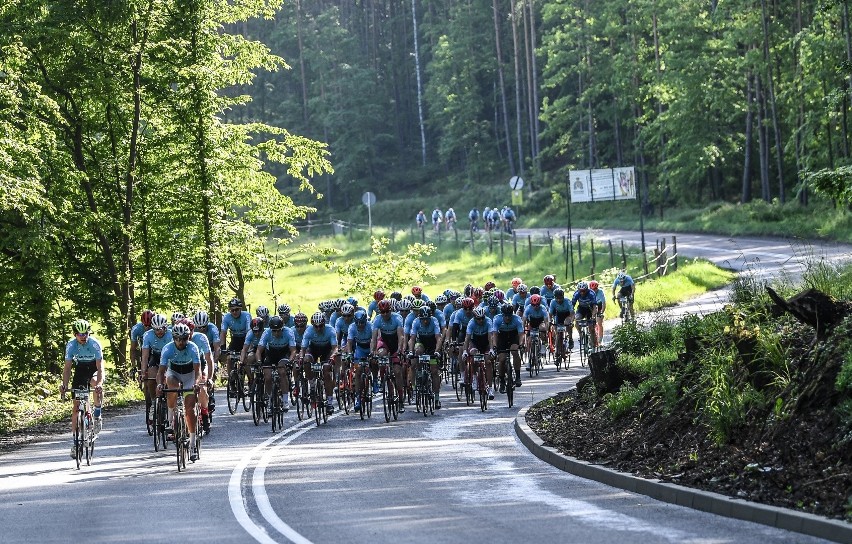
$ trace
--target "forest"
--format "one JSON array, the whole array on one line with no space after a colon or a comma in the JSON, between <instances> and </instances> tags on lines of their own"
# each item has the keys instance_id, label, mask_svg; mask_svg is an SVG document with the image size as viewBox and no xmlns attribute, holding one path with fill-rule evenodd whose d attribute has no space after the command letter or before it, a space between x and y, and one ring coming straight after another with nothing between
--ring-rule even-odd
<instances>
[{"instance_id":1,"label":"forest","mask_svg":"<svg viewBox=\"0 0 852 544\"><path fill-rule=\"evenodd\" d=\"M0 5L0 259L0 329L10 341L0 344L0 382L9 383L41 373L56 375L72 319L83 316L97 323L117 369L126 369L127 333L142 309L207 308L214 312L250 279L265 276L276 263L267 243L273 231L286 243L296 233L294 223L314 211L346 210L366 190L399 196L417 194L442 183L475 188L522 175L533 191L561 185L569 168L636 166L647 207L664 198L693 205L716 201L809 202L812 182L849 201L850 107L852 72L848 3L844 0L571 0L109 0L8 0Z\"/></svg>"}]
</instances>

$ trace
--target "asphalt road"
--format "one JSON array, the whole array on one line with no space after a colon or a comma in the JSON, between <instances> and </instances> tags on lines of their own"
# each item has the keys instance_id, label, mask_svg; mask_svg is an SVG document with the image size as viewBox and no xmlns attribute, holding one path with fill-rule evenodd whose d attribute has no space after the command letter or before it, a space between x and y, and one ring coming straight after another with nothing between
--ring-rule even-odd
<instances>
[{"instance_id":1,"label":"asphalt road","mask_svg":"<svg viewBox=\"0 0 852 544\"><path fill-rule=\"evenodd\" d=\"M821 542L814 538L679 507L566 474L532 456L515 436L511 423L520 408L570 388L588 370L577 363L576 354L569 371L556 372L550 364L537 378L525 378L512 410L499 393L486 412L458 403L448 385L443 389L444 408L426 419L410 407L397 422L385 423L378 403L372 419L361 421L357 416L336 414L318 429L313 422L298 423L293 409L286 417L285 431L273 434L270 426L255 427L248 413L226 414L221 397L212 434L205 440L200 461L177 473L173 448L156 454L144 428L142 412L106 415L92 465L78 471L69 457L70 433L44 440L0 456L0 542L169 542L199 539L204 542L338 542L343 541L451 543L466 541L529 542L679 542L710 543ZM678 235L679 250L686 256L692 244L726 259L761 251L761 266L766 267L771 252L780 263L785 249L760 241L757 249L738 239L730 249L713 240L691 242ZM697 312L719 303L718 292L691 306ZM852 257L849 247L838 249L831 258Z\"/></svg>"}]
</instances>

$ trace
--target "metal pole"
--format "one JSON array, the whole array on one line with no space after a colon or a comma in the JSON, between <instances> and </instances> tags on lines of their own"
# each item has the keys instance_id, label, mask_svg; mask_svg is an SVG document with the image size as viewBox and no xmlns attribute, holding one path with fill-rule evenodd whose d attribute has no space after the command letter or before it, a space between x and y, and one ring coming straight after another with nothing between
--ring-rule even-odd
<instances>
[{"instance_id":1,"label":"metal pole","mask_svg":"<svg viewBox=\"0 0 852 544\"><path fill-rule=\"evenodd\" d=\"M566 188L568 228L567 232L568 242L568 249L566 253L566 272L565 277L568 278L568 262L570 257L571 276L572 282L575 278L573 252L572 230L571 223L571 204L570 181L570 176L566 176Z\"/></svg>"},{"instance_id":2,"label":"metal pole","mask_svg":"<svg viewBox=\"0 0 852 544\"><path fill-rule=\"evenodd\" d=\"M369 231L371 237L372 235L372 229L371 210L370 199L366 199L368 200L367 208L368 206L368 219Z\"/></svg>"}]
</instances>

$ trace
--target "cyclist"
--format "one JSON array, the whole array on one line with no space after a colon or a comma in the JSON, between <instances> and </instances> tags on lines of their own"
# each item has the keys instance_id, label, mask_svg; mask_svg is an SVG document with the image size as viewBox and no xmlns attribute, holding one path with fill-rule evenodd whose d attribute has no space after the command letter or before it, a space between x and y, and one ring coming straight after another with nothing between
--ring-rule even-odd
<instances>
[{"instance_id":1,"label":"cyclist","mask_svg":"<svg viewBox=\"0 0 852 544\"><path fill-rule=\"evenodd\" d=\"M490 207L487 206L483 208L482 218L486 232L491 231L490 214Z\"/></svg>"},{"instance_id":2,"label":"cyclist","mask_svg":"<svg viewBox=\"0 0 852 544\"><path fill-rule=\"evenodd\" d=\"M156 381L162 350L172 339L167 335L168 321L164 315L158 314L151 318L151 329L143 335L141 362L141 377L145 382L144 388L146 400L146 419L149 426L154 422L151 416L151 406L156 395Z\"/></svg>"},{"instance_id":3,"label":"cyclist","mask_svg":"<svg viewBox=\"0 0 852 544\"><path fill-rule=\"evenodd\" d=\"M581 330L579 320L590 320L588 327L589 336L591 341L590 346L597 346L595 324L598 310L596 294L591 291L587 282L581 280L577 285L577 289L572 298L572 304L576 309L576 319L578 334Z\"/></svg>"},{"instance_id":4,"label":"cyclist","mask_svg":"<svg viewBox=\"0 0 852 544\"><path fill-rule=\"evenodd\" d=\"M468 216L470 224L470 230L476 232L474 231L478 231L478 221L480 217L480 213L476 207L473 207L469 212Z\"/></svg>"},{"instance_id":5,"label":"cyclist","mask_svg":"<svg viewBox=\"0 0 852 544\"><path fill-rule=\"evenodd\" d=\"M493 321L492 327L495 333L497 360L500 376L500 392L505 394L505 370L503 362L507 356L506 350L511 351L515 375L515 387L520 387L521 382L520 378L521 360L519 351L520 339L523 332L523 321L515 312L513 304L505 303L501 306L500 313Z\"/></svg>"},{"instance_id":6,"label":"cyclist","mask_svg":"<svg viewBox=\"0 0 852 544\"><path fill-rule=\"evenodd\" d=\"M404 392L405 376L405 361L401 354L404 347L404 326L403 319L400 314L392 311L392 300L384 299L378 303L378 309L379 315L373 319L372 324L373 329L370 352L375 353L379 356L390 356L395 368L396 385L397 391ZM404 412L404 402L400 393L399 404L400 413Z\"/></svg>"},{"instance_id":7,"label":"cyclist","mask_svg":"<svg viewBox=\"0 0 852 544\"><path fill-rule=\"evenodd\" d=\"M302 340L300 358L307 364L309 369L314 359L323 363L323 378L326 397L326 413L333 414L333 393L332 362L336 356L338 347L336 335L331 327L327 326L324 314L316 311L311 318L311 325L307 327ZM307 377L311 380L312 370Z\"/></svg>"},{"instance_id":8,"label":"cyclist","mask_svg":"<svg viewBox=\"0 0 852 544\"><path fill-rule=\"evenodd\" d=\"M137 377L141 384L143 378L141 374L141 351L142 339L146 331L151 329L151 319L156 314L151 310L144 310L140 317L140 322L136 323L131 329L130 334L130 353L134 371L138 372Z\"/></svg>"},{"instance_id":9,"label":"cyclist","mask_svg":"<svg viewBox=\"0 0 852 544\"><path fill-rule=\"evenodd\" d=\"M453 314L450 325L451 329L451 339L458 344L463 345L466 339L468 325L474 316L474 310L476 306L474 299L467 297L460 299L460 309ZM464 374L460 374L460 383L464 384Z\"/></svg>"},{"instance_id":10,"label":"cyclist","mask_svg":"<svg viewBox=\"0 0 852 544\"><path fill-rule=\"evenodd\" d=\"M217 365L221 356L221 345L219 333L219 329L214 325L210 325L209 320L209 316L206 311L200 310L194 314L192 320L195 326L195 331L205 334L210 345L212 357L214 365L214 376L217 370Z\"/></svg>"},{"instance_id":11,"label":"cyclist","mask_svg":"<svg viewBox=\"0 0 852 544\"><path fill-rule=\"evenodd\" d=\"M435 232L438 232L440 229L440 225L443 219L443 215L440 208L436 207L432 212L431 217L433 225Z\"/></svg>"},{"instance_id":12,"label":"cyclist","mask_svg":"<svg viewBox=\"0 0 852 544\"><path fill-rule=\"evenodd\" d=\"M336 321L334 327L337 340L337 345L342 348L347 346L349 328L353 323L355 310L355 306L347 302L341 307L340 316ZM342 389L343 384L340 378L342 372L350 370L347 368L343 370L342 363L342 358L339 350L334 361L334 375L337 379L338 383L338 387Z\"/></svg>"},{"instance_id":13,"label":"cyclist","mask_svg":"<svg viewBox=\"0 0 852 544\"><path fill-rule=\"evenodd\" d=\"M603 325L605 312L606 298L603 288L602 290L597 281L593 280L589 282L589 288L595 293L597 302L596 333L596 338L597 342L595 347L600 347L603 335Z\"/></svg>"},{"instance_id":14,"label":"cyclist","mask_svg":"<svg viewBox=\"0 0 852 544\"><path fill-rule=\"evenodd\" d=\"M417 225L419 228L423 228L425 224L426 218L425 214L423 210L421 210L417 213L416 218Z\"/></svg>"},{"instance_id":15,"label":"cyclist","mask_svg":"<svg viewBox=\"0 0 852 544\"><path fill-rule=\"evenodd\" d=\"M269 310L266 306L260 305L255 309L256 317L261 318L264 322L264 327L268 327L270 316Z\"/></svg>"},{"instance_id":16,"label":"cyclist","mask_svg":"<svg viewBox=\"0 0 852 544\"><path fill-rule=\"evenodd\" d=\"M228 330L231 334L231 339L228 345L228 350L237 352L241 352L250 327L251 318L250 314L242 309L242 303L238 298L234 298L229 301L228 308L229 312L223 317L220 334L221 342L223 345L226 341ZM230 360L226 360L228 366L226 375L230 375L231 370L231 365Z\"/></svg>"},{"instance_id":17,"label":"cyclist","mask_svg":"<svg viewBox=\"0 0 852 544\"><path fill-rule=\"evenodd\" d=\"M411 293L415 300L419 299L427 303L430 299L423 291L421 287L416 285L411 288Z\"/></svg>"},{"instance_id":18,"label":"cyclist","mask_svg":"<svg viewBox=\"0 0 852 544\"><path fill-rule=\"evenodd\" d=\"M503 219L506 232L511 234L513 231L514 224L516 220L516 216L514 211L510 207L506 206L503 211Z\"/></svg>"},{"instance_id":19,"label":"cyclist","mask_svg":"<svg viewBox=\"0 0 852 544\"><path fill-rule=\"evenodd\" d=\"M538 294L534 294L530 296L530 303L524 311L523 316L525 330L537 328L540 335L544 335L548 329L549 325L549 314L543 302L543 298ZM527 353L530 353L530 338L527 334L526 343L526 347ZM530 371L532 360L528 361L527 370ZM519 380L516 380L515 387L520 387Z\"/></svg>"},{"instance_id":20,"label":"cyclist","mask_svg":"<svg viewBox=\"0 0 852 544\"><path fill-rule=\"evenodd\" d=\"M284 327L292 328L295 324L293 316L291 314L291 308L287 303L283 303L277 306L277 312L284 322Z\"/></svg>"},{"instance_id":21,"label":"cyclist","mask_svg":"<svg viewBox=\"0 0 852 544\"><path fill-rule=\"evenodd\" d=\"M522 315L524 309L525 309L528 299L528 288L526 284L520 283L517 289L517 293L511 298L511 303L516 313Z\"/></svg>"},{"instance_id":22,"label":"cyclist","mask_svg":"<svg viewBox=\"0 0 852 544\"><path fill-rule=\"evenodd\" d=\"M367 360L371 352L371 343L373 335L373 328L366 313L362 310L355 311L353 322L349 326L348 331L346 336L347 340L345 347L345 351L352 354L355 361L363 361ZM360 393L361 389L360 376L360 372L355 373L355 381L354 385L356 393L354 408L357 412L360 408ZM371 360L371 370L374 379L373 384L373 393L376 394L379 390L379 384L377 379L378 367L376 362ZM393 392L387 392L392 397L393 397Z\"/></svg>"},{"instance_id":23,"label":"cyclist","mask_svg":"<svg viewBox=\"0 0 852 544\"><path fill-rule=\"evenodd\" d=\"M257 361L261 361L264 378L264 400L265 406L269 406L269 398L272 388L272 366L278 367L280 399L284 412L289 411L289 401L287 397L290 390L290 382L285 366L291 361L295 360L296 350L295 338L291 329L285 327L283 319L277 315L270 318L268 327L263 333L258 343L255 356Z\"/></svg>"},{"instance_id":24,"label":"cyclist","mask_svg":"<svg viewBox=\"0 0 852 544\"><path fill-rule=\"evenodd\" d=\"M190 341L198 347L201 360L201 368L202 380L206 385L205 390L205 394L199 394L199 400L201 408L203 431L209 434L210 426L210 412L215 411L215 405L212 392L212 381L207 378L212 378L213 374L213 366L212 352L206 335L200 332L195 331L195 325L192 319L185 318L179 322L187 325L191 332Z\"/></svg>"},{"instance_id":25,"label":"cyclist","mask_svg":"<svg viewBox=\"0 0 852 544\"><path fill-rule=\"evenodd\" d=\"M185 316L182 312L176 311L174 313L173 311L171 318L171 323L173 327L176 323L185 318Z\"/></svg>"},{"instance_id":26,"label":"cyclist","mask_svg":"<svg viewBox=\"0 0 852 544\"><path fill-rule=\"evenodd\" d=\"M418 314L418 318L412 323L409 342L409 351L415 358L427 353L432 354L436 362L440 361L440 352L442 344L440 327L436 318L432 317L430 307L421 307ZM440 364L429 364L436 409L441 409L441 404L439 399L441 380Z\"/></svg>"},{"instance_id":27,"label":"cyclist","mask_svg":"<svg viewBox=\"0 0 852 544\"><path fill-rule=\"evenodd\" d=\"M510 303L513 298L518 292L518 288L523 282L520 277L516 277L511 280L511 286L507 289L506 293L506 297Z\"/></svg>"},{"instance_id":28,"label":"cyclist","mask_svg":"<svg viewBox=\"0 0 852 544\"><path fill-rule=\"evenodd\" d=\"M100 342L91 335L91 327L89 322L83 319L78 319L71 325L75 337L66 344L64 368L60 392L63 401L68 390L68 383L71 378L71 370L74 366L74 374L71 389L83 388L87 389L94 388L95 394L93 416L99 428L101 422L102 390L104 378L103 361L103 354ZM73 404L71 426L72 436L75 442L71 452L71 457L76 459L77 441L76 437L77 415L79 408L79 401L75 400Z\"/></svg>"},{"instance_id":29,"label":"cyclist","mask_svg":"<svg viewBox=\"0 0 852 544\"><path fill-rule=\"evenodd\" d=\"M385 298L385 292L381 289L377 289L373 294L373 299L368 306L367 311L367 315L368 319L372 319L378 313L377 310L378 303Z\"/></svg>"},{"instance_id":30,"label":"cyclist","mask_svg":"<svg viewBox=\"0 0 852 544\"><path fill-rule=\"evenodd\" d=\"M635 320L634 304L635 288L635 283L631 276L623 272L619 272L616 277L612 289L613 302L618 302L620 297L627 297L627 308L622 308L622 317L627 317L630 321ZM616 296L616 290L618 290L618 294Z\"/></svg>"},{"instance_id":31,"label":"cyclist","mask_svg":"<svg viewBox=\"0 0 852 544\"><path fill-rule=\"evenodd\" d=\"M550 304L549 310L552 317L554 325L566 325L569 336L568 350L573 350L574 344L572 327L574 315L574 308L572 302L565 298L564 290L560 287L554 289L554 299ZM563 340L564 332L557 332L556 339L557 353L559 354L563 345ZM561 353L562 358L567 354Z\"/></svg>"},{"instance_id":32,"label":"cyclist","mask_svg":"<svg viewBox=\"0 0 852 544\"><path fill-rule=\"evenodd\" d=\"M455 225L457 220L456 215L453 208L451 207L446 211L445 218L446 226L448 231L455 228Z\"/></svg>"},{"instance_id":33,"label":"cyclist","mask_svg":"<svg viewBox=\"0 0 852 544\"><path fill-rule=\"evenodd\" d=\"M499 209L496 206L490 210L490 228L493 232L493 230L499 230L501 223L502 219L501 214Z\"/></svg>"},{"instance_id":34,"label":"cyclist","mask_svg":"<svg viewBox=\"0 0 852 544\"><path fill-rule=\"evenodd\" d=\"M265 330L264 324L261 318L256 317L252 319L250 326L250 330L247 336L240 355L240 365L246 365L251 366L257 360L256 355L257 348Z\"/></svg>"},{"instance_id":35,"label":"cyclist","mask_svg":"<svg viewBox=\"0 0 852 544\"><path fill-rule=\"evenodd\" d=\"M493 390L490 386L493 378L492 364L495 354L495 337L492 319L486 316L486 309L480 305L473 310L473 318L467 324L462 356L465 365L470 364L473 356L481 353L486 355L485 368L486 383L488 384L487 391L489 399L493 399ZM477 382L473 382L474 390Z\"/></svg>"},{"instance_id":36,"label":"cyclist","mask_svg":"<svg viewBox=\"0 0 852 544\"><path fill-rule=\"evenodd\" d=\"M172 329L172 341L163 348L161 355L161 364L157 373L158 392L166 385L170 389L184 388L185 401L185 418L190 437L190 459L194 462L199 458L195 447L196 437L196 419L193 415L197 396L193 394L197 387L198 397L206 396L200 365L200 354L197 345L189 341L190 335L190 328L185 323L176 323ZM177 392L171 392L167 394L168 417L169 424L173 425L177 396Z\"/></svg>"},{"instance_id":37,"label":"cyclist","mask_svg":"<svg viewBox=\"0 0 852 544\"><path fill-rule=\"evenodd\" d=\"M555 277L550 274L544 276L543 280L543 284L540 288L540 294L545 300L546 304L548 308L554 297L554 293L556 289L561 287L555 283Z\"/></svg>"}]
</instances>

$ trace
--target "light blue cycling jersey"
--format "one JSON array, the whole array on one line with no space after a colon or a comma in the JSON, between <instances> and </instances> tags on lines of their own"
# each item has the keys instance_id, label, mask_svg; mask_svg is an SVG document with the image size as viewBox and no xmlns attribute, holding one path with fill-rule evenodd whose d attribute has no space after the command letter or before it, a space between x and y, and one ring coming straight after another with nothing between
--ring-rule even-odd
<instances>
[{"instance_id":1,"label":"light blue cycling jersey","mask_svg":"<svg viewBox=\"0 0 852 544\"><path fill-rule=\"evenodd\" d=\"M624 277L624 282L623 284L618 281L618 279L615 280L613 284L613 289L623 287L628 287L634 285L634 281L630 275L625 274Z\"/></svg>"},{"instance_id":2,"label":"light blue cycling jersey","mask_svg":"<svg viewBox=\"0 0 852 544\"><path fill-rule=\"evenodd\" d=\"M354 319L350 319L349 323L347 323L345 318L341 318L337 320L335 327L335 331L338 338L338 344L343 345L346 343L350 326L350 325L354 324Z\"/></svg>"},{"instance_id":3,"label":"light blue cycling jersey","mask_svg":"<svg viewBox=\"0 0 852 544\"><path fill-rule=\"evenodd\" d=\"M411 326L411 336L435 336L440 334L440 327L436 318L431 316L424 325L422 318L418 318Z\"/></svg>"},{"instance_id":4,"label":"light blue cycling jersey","mask_svg":"<svg viewBox=\"0 0 852 544\"><path fill-rule=\"evenodd\" d=\"M511 300L512 304L515 308L524 307L529 303L530 297L528 293L524 296L522 296L518 293L518 294L514 295Z\"/></svg>"},{"instance_id":5,"label":"light blue cycling jersey","mask_svg":"<svg viewBox=\"0 0 852 544\"><path fill-rule=\"evenodd\" d=\"M142 338L146 330L145 326L141 322L137 322L132 328L130 332L130 336L131 344L141 346Z\"/></svg>"},{"instance_id":6,"label":"light blue cycling jersey","mask_svg":"<svg viewBox=\"0 0 852 544\"><path fill-rule=\"evenodd\" d=\"M369 303L369 304L367 308L367 313L368 319L372 320L374 315L378 312L377 308L378 304L378 301L374 300Z\"/></svg>"},{"instance_id":7,"label":"light blue cycling jersey","mask_svg":"<svg viewBox=\"0 0 852 544\"><path fill-rule=\"evenodd\" d=\"M160 355L163 348L172 341L170 333L167 330L162 337L157 337L155 331L152 329L147 331L143 336L142 349L146 348L150 350L149 359L149 364L155 363L159 365Z\"/></svg>"},{"instance_id":8,"label":"light blue cycling jersey","mask_svg":"<svg viewBox=\"0 0 852 544\"><path fill-rule=\"evenodd\" d=\"M338 319L340 317L338 312L335 309L328 318L328 325L329 325L333 328L335 327Z\"/></svg>"},{"instance_id":9,"label":"light blue cycling jersey","mask_svg":"<svg viewBox=\"0 0 852 544\"><path fill-rule=\"evenodd\" d=\"M461 308L460 310L453 314L452 325L459 325L460 330L466 331L468 324L473 318L473 311L468 312Z\"/></svg>"},{"instance_id":10,"label":"light blue cycling jersey","mask_svg":"<svg viewBox=\"0 0 852 544\"><path fill-rule=\"evenodd\" d=\"M521 317L516 314L514 314L507 320L505 316L501 314L494 319L492 329L499 333L505 333L515 331L519 333L523 333L523 323Z\"/></svg>"},{"instance_id":11,"label":"light blue cycling jersey","mask_svg":"<svg viewBox=\"0 0 852 544\"><path fill-rule=\"evenodd\" d=\"M446 319L444 313L439 310L434 313L433 317L435 317L438 321L439 325L442 329L446 328Z\"/></svg>"},{"instance_id":12,"label":"light blue cycling jersey","mask_svg":"<svg viewBox=\"0 0 852 544\"><path fill-rule=\"evenodd\" d=\"M223 318L221 328L221 338L225 338L228 330L229 332L230 329L232 337L245 337L250 329L251 315L246 311L242 311L236 319L231 313L227 313Z\"/></svg>"},{"instance_id":13,"label":"light blue cycling jersey","mask_svg":"<svg viewBox=\"0 0 852 544\"><path fill-rule=\"evenodd\" d=\"M572 301L565 297L564 296L561 303L556 299L551 301L549 309L551 315L559 315L566 316L574 311L574 307Z\"/></svg>"},{"instance_id":14,"label":"light blue cycling jersey","mask_svg":"<svg viewBox=\"0 0 852 544\"><path fill-rule=\"evenodd\" d=\"M416 318L414 311L411 311L404 319L403 331L405 335L411 335L411 328L413 323Z\"/></svg>"},{"instance_id":15,"label":"light blue cycling jersey","mask_svg":"<svg viewBox=\"0 0 852 544\"><path fill-rule=\"evenodd\" d=\"M178 349L174 342L170 342L162 349L161 358L161 365L165 365L169 369L178 374L188 374L193 372L196 365L200 366L201 357L198 346L189 340L184 349Z\"/></svg>"},{"instance_id":16,"label":"light blue cycling jersey","mask_svg":"<svg viewBox=\"0 0 852 544\"><path fill-rule=\"evenodd\" d=\"M301 346L304 335L306 328L300 330L294 326L290 329L293 336L295 340L297 346Z\"/></svg>"},{"instance_id":17,"label":"light blue cycling jersey","mask_svg":"<svg viewBox=\"0 0 852 544\"><path fill-rule=\"evenodd\" d=\"M494 331L493 326L493 322L490 318L486 317L481 321L474 318L469 321L465 331L468 336L474 335L477 336L484 336Z\"/></svg>"},{"instance_id":18,"label":"light blue cycling jersey","mask_svg":"<svg viewBox=\"0 0 852 544\"><path fill-rule=\"evenodd\" d=\"M193 332L191 340L198 348L201 355L203 355L207 353L211 353L211 347L208 340L206 335L202 333L198 332Z\"/></svg>"},{"instance_id":19,"label":"light blue cycling jersey","mask_svg":"<svg viewBox=\"0 0 852 544\"><path fill-rule=\"evenodd\" d=\"M575 291L575 292L572 298L572 304L576 307L590 307L596 304L597 298L596 294L590 289L589 289L584 297L579 290Z\"/></svg>"},{"instance_id":20,"label":"light blue cycling jersey","mask_svg":"<svg viewBox=\"0 0 852 544\"><path fill-rule=\"evenodd\" d=\"M282 316L282 320L284 321L284 326L288 328L292 328L295 326L295 322L294 317L292 314L288 314L287 318L285 320ZM279 313L279 317L281 317L280 315Z\"/></svg>"},{"instance_id":21,"label":"light blue cycling jersey","mask_svg":"<svg viewBox=\"0 0 852 544\"><path fill-rule=\"evenodd\" d=\"M542 320L549 315L545 309L543 304L535 305L529 304L524 311L523 316L525 320Z\"/></svg>"},{"instance_id":22,"label":"light blue cycling jersey","mask_svg":"<svg viewBox=\"0 0 852 544\"><path fill-rule=\"evenodd\" d=\"M267 350L278 350L290 347L296 347L295 337L292 330L284 326L281 330L281 335L274 335L272 329L265 329L258 342L258 346L262 346Z\"/></svg>"},{"instance_id":23,"label":"light blue cycling jersey","mask_svg":"<svg viewBox=\"0 0 852 544\"><path fill-rule=\"evenodd\" d=\"M596 297L596 301L598 304L605 305L606 301L606 296L603 290L599 287L595 292Z\"/></svg>"},{"instance_id":24,"label":"light blue cycling jersey","mask_svg":"<svg viewBox=\"0 0 852 544\"><path fill-rule=\"evenodd\" d=\"M370 342L371 342L373 329L372 325L369 321L360 329L355 322L349 325L347 333L347 338L349 342L354 342L357 347L369 350Z\"/></svg>"},{"instance_id":25,"label":"light blue cycling jersey","mask_svg":"<svg viewBox=\"0 0 852 544\"><path fill-rule=\"evenodd\" d=\"M421 295L419 296L415 296L415 299L419 299L424 301L425 302L429 302L430 300L430 299L426 294L421 292Z\"/></svg>"},{"instance_id":26,"label":"light blue cycling jersey","mask_svg":"<svg viewBox=\"0 0 852 544\"><path fill-rule=\"evenodd\" d=\"M499 306L486 306L486 317L493 320L497 315L500 315L500 310Z\"/></svg>"},{"instance_id":27,"label":"light blue cycling jersey","mask_svg":"<svg viewBox=\"0 0 852 544\"><path fill-rule=\"evenodd\" d=\"M372 322L372 326L373 330L378 329L382 335L389 336L397 335L397 329L404 326L403 320L400 314L393 311L391 314L379 315L374 318Z\"/></svg>"},{"instance_id":28,"label":"light blue cycling jersey","mask_svg":"<svg viewBox=\"0 0 852 544\"><path fill-rule=\"evenodd\" d=\"M211 348L220 342L220 335L219 330L214 324L209 324L204 327L196 327L196 332L199 332L205 335Z\"/></svg>"},{"instance_id":29,"label":"light blue cycling jersey","mask_svg":"<svg viewBox=\"0 0 852 544\"><path fill-rule=\"evenodd\" d=\"M75 338L70 340L66 345L65 354L65 360L75 361L75 365L81 363L89 363L98 361L103 359L103 354L100 342L90 335L86 338L86 342L82 344Z\"/></svg>"},{"instance_id":30,"label":"light blue cycling jersey","mask_svg":"<svg viewBox=\"0 0 852 544\"><path fill-rule=\"evenodd\" d=\"M263 331L256 335L254 330L250 330L246 338L244 346L248 346L250 352L255 351L263 334Z\"/></svg>"},{"instance_id":31,"label":"light blue cycling jersey","mask_svg":"<svg viewBox=\"0 0 852 544\"><path fill-rule=\"evenodd\" d=\"M554 293L556 289L562 288L557 284L554 283L553 288L548 288L545 284L540 287L540 294L543 298L547 300L548 306L555 297Z\"/></svg>"},{"instance_id":32,"label":"light blue cycling jersey","mask_svg":"<svg viewBox=\"0 0 852 544\"><path fill-rule=\"evenodd\" d=\"M324 348L330 346L337 346L337 339L334 330L328 326L323 326L319 331L312 325L308 325L308 326L303 337L301 347L306 349L313 346Z\"/></svg>"}]
</instances>

